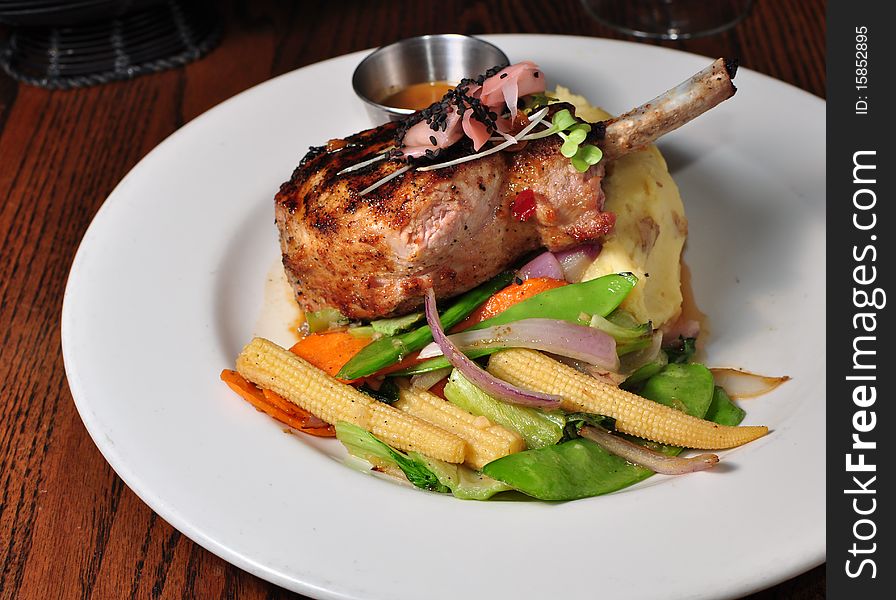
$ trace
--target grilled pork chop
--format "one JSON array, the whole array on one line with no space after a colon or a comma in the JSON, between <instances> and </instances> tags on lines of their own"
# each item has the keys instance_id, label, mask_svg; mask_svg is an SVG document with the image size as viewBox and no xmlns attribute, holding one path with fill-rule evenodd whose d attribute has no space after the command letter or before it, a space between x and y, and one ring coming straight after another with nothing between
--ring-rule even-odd
<instances>
[{"instance_id":1,"label":"grilled pork chop","mask_svg":"<svg viewBox=\"0 0 896 600\"><path fill-rule=\"evenodd\" d=\"M521 256L541 247L556 251L599 240L613 229L614 215L603 211L604 198L601 185L605 162L644 146L733 95L735 64L721 59L674 89L623 116L593 126L588 140L602 148L605 159L581 174L558 152L561 141L557 135L529 141L520 150L499 152L471 161L431 171L408 170L362 196L367 188L406 165L398 160L380 160L355 171L339 174L343 169L364 162L394 145L399 124L389 123L310 150L275 197L275 212L285 270L302 308L312 311L333 307L350 319L372 319L406 313L422 305L425 290L431 286L440 299L467 291L492 277ZM471 151L468 142L460 142L436 159L440 162ZM516 199L523 190L530 201L534 197L534 209L523 214L513 208ZM551 109L568 108L572 106L559 104Z\"/></svg>"}]
</instances>

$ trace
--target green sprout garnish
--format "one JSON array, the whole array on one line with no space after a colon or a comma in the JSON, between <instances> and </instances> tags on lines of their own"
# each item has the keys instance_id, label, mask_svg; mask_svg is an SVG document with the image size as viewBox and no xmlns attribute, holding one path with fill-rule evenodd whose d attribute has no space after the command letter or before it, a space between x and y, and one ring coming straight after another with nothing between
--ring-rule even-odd
<instances>
[{"instance_id":1,"label":"green sprout garnish","mask_svg":"<svg viewBox=\"0 0 896 600\"><path fill-rule=\"evenodd\" d=\"M583 144L592 128L589 124L574 117L567 108L555 112L551 120L552 124L550 128L540 133L536 137L543 137L553 134L559 135L563 140L560 151L563 156L569 159L574 168L578 171L584 173L591 166L599 163L603 155L601 149L591 144ZM541 95L533 95L536 99L529 108L530 113L556 99Z\"/></svg>"},{"instance_id":2,"label":"green sprout garnish","mask_svg":"<svg viewBox=\"0 0 896 600\"><path fill-rule=\"evenodd\" d=\"M602 152L600 148L589 144L590 145L581 146L571 160L572 165L580 172L584 173L589 167L598 163L602 157Z\"/></svg>"},{"instance_id":3,"label":"green sprout garnish","mask_svg":"<svg viewBox=\"0 0 896 600\"><path fill-rule=\"evenodd\" d=\"M564 131L577 123L575 117L573 117L568 109L563 109L558 111L553 115L552 120L553 129L560 131Z\"/></svg>"},{"instance_id":4,"label":"green sprout garnish","mask_svg":"<svg viewBox=\"0 0 896 600\"><path fill-rule=\"evenodd\" d=\"M570 159L572 165L578 172L586 172L589 167L598 163L602 157L602 151L596 146L589 144L582 145L591 129L589 124L577 120L566 108L554 114L552 118L552 129L564 140L560 151L563 156Z\"/></svg>"},{"instance_id":5,"label":"green sprout garnish","mask_svg":"<svg viewBox=\"0 0 896 600\"><path fill-rule=\"evenodd\" d=\"M565 134L561 132L558 134L565 140L561 147L561 154L566 157L572 159L579 152L579 147L586 137L591 128L588 124L583 123L574 125L568 129L568 133Z\"/></svg>"},{"instance_id":6,"label":"green sprout garnish","mask_svg":"<svg viewBox=\"0 0 896 600\"><path fill-rule=\"evenodd\" d=\"M550 96L545 93L534 93L523 98L524 104L523 110L528 114L532 114L538 110L559 99L551 96Z\"/></svg>"}]
</instances>

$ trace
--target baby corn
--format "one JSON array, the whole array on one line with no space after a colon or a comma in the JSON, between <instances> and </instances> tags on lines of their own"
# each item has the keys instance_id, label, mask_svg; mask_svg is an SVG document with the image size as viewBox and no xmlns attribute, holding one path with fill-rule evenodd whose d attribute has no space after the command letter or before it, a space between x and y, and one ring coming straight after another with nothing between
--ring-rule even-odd
<instances>
[{"instance_id":1,"label":"baby corn","mask_svg":"<svg viewBox=\"0 0 896 600\"><path fill-rule=\"evenodd\" d=\"M369 405L370 417L370 432L386 444L405 451L416 451L427 456L451 463L464 463L466 451L464 440L455 435L414 416L403 412L378 400L371 400Z\"/></svg>"},{"instance_id":2,"label":"baby corn","mask_svg":"<svg viewBox=\"0 0 896 600\"><path fill-rule=\"evenodd\" d=\"M746 426L738 427L724 426L691 416L679 411L604 383L535 351L520 349L510 349L494 354L490 359L488 370L498 377L520 387L561 396L563 400L562 408L567 411L599 414L616 418L616 428L621 432L664 444L701 449L720 449L738 446L763 436L769 431L766 426Z\"/></svg>"},{"instance_id":3,"label":"baby corn","mask_svg":"<svg viewBox=\"0 0 896 600\"><path fill-rule=\"evenodd\" d=\"M400 399L393 405L398 409L443 429L457 436L466 442L466 464L476 469L481 469L487 463L512 453L522 451L526 445L518 434L491 422L484 417L477 417L423 389L411 387L400 391Z\"/></svg>"},{"instance_id":4,"label":"baby corn","mask_svg":"<svg viewBox=\"0 0 896 600\"><path fill-rule=\"evenodd\" d=\"M455 435L399 410L373 399L350 386L338 381L287 350L263 338L255 338L245 347L236 360L236 368L240 374L260 387L273 391L332 425L343 420L365 429L386 443L404 451L416 451L430 457L452 463L463 463L465 458L465 441Z\"/></svg>"}]
</instances>

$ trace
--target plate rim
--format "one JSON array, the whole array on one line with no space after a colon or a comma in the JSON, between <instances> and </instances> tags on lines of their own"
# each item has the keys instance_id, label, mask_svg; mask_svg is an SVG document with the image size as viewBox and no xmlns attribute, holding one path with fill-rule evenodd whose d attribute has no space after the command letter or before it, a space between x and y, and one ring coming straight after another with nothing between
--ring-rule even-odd
<instances>
[{"instance_id":1,"label":"plate rim","mask_svg":"<svg viewBox=\"0 0 896 600\"><path fill-rule=\"evenodd\" d=\"M335 599L354 598L353 590L340 591L284 575L276 569L256 561L225 545L192 524L188 518L166 503L158 493L147 489L141 483L141 478L115 450L114 446L105 443L100 425L92 416L74 356L73 341L67 334L72 317L73 281L77 281L83 268L85 249L101 229L123 187L150 157L174 144L201 121L238 99L249 97L263 87L274 86L279 79L293 76L304 69L354 57L360 59L373 49L367 49L312 63L257 84L219 103L198 115L168 136L143 157L118 183L93 216L73 258L66 283L61 314L61 342L66 375L72 396L80 417L92 440L106 461L131 490L152 510L193 541L222 559L250 573L277 585L319 598ZM536 34L488 34L480 37L498 42L511 38L537 38L542 42L558 38L576 40L598 45L609 44L621 47L648 47L660 54L672 53L702 58L708 58L698 54L659 46L650 46L628 41L572 35ZM716 597L736 597L774 585L825 562L825 548L820 546L816 552L791 563L791 568L783 570L776 576ZM798 87L759 72L743 68L755 76L759 76L776 85L785 85L817 102L826 103L824 99Z\"/></svg>"}]
</instances>

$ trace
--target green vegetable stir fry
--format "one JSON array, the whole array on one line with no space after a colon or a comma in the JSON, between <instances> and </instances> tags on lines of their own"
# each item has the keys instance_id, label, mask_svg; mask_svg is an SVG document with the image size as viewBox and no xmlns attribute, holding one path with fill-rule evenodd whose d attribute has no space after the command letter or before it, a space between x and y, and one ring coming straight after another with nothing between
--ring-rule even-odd
<instances>
[{"instance_id":1,"label":"green vegetable stir fry","mask_svg":"<svg viewBox=\"0 0 896 600\"><path fill-rule=\"evenodd\" d=\"M477 469L432 458L415 451L405 453L387 445L370 432L347 422L336 423L336 435L352 455L372 463L378 470L403 476L415 486L434 492L450 493L459 498L483 500L511 489L540 500L565 501L610 493L644 480L658 470L662 472L687 472L713 465L718 459L703 460L701 468L686 466L697 459L676 458L685 448L625 434L614 416L574 410L564 402L554 410L517 404L492 396L471 381L460 368L453 368L448 356L439 356L389 374L381 388L390 393L380 400L394 402L410 384L406 376L432 374L442 383L439 396L465 413L518 435L523 449L492 459ZM618 307L638 281L632 274L614 274L586 282L564 285L538 293L470 326L467 331L487 330L535 319L549 319L591 328L612 339L620 357L640 355L624 372L615 374L621 393L630 393L698 420L707 420L726 427L737 427L746 415L714 381L711 370L694 361L695 338L680 338L661 348L657 344L660 334L648 323L638 323ZM415 314L370 325L381 335L345 364L337 376L348 380L367 376L428 345L434 339L431 324L417 326L423 315ZM459 298L439 315L438 328L451 328L459 323L492 295L512 282L513 276L508 272ZM635 448L632 456L592 440L594 430ZM501 347L464 348L464 354L485 364L487 356L507 350ZM651 469L654 459L638 462L639 453L677 462L680 471ZM573 365L597 383L611 375L590 372L586 363Z\"/></svg>"}]
</instances>

